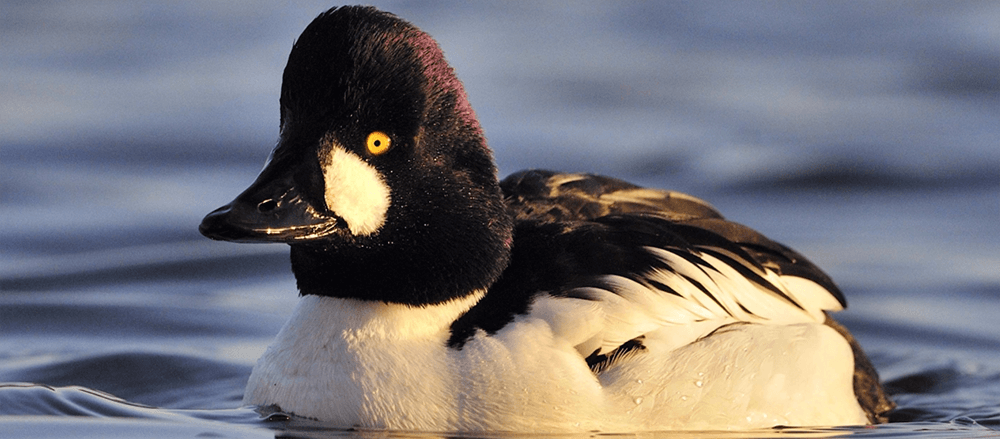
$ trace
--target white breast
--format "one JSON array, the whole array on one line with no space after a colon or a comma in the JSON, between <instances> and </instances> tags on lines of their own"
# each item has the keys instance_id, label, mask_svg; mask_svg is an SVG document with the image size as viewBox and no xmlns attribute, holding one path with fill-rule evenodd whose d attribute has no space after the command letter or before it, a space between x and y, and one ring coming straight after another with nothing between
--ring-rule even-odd
<instances>
[{"instance_id":1,"label":"white breast","mask_svg":"<svg viewBox=\"0 0 1000 439\"><path fill-rule=\"evenodd\" d=\"M278 404L283 410L343 426L363 426L397 428L424 428L449 417L445 412L455 412L454 402L446 393L455 387L455 376L441 371L452 371L454 366L443 352L448 333L448 324L478 300L481 294L438 306L419 308L349 299L338 299L314 296L303 297L290 318L253 370L244 397L244 403L256 405Z\"/></svg>"},{"instance_id":2,"label":"white breast","mask_svg":"<svg viewBox=\"0 0 1000 439\"><path fill-rule=\"evenodd\" d=\"M482 296L478 295L436 306L416 307L312 296L304 297L283 329L255 367L245 392L244 403L254 405L278 404L283 410L338 425L412 430L519 431L563 431L581 428L597 415L580 411L598 406L602 394L596 379L573 347L553 338L547 324L539 318L518 323L515 331L503 331L495 336L477 336L458 351L446 347L450 323Z\"/></svg>"}]
</instances>

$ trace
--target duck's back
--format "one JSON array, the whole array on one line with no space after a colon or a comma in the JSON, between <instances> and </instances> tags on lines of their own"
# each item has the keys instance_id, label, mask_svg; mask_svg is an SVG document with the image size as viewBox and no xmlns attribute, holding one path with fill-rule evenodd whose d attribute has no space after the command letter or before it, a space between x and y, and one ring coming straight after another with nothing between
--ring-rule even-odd
<instances>
[{"instance_id":1,"label":"duck's back","mask_svg":"<svg viewBox=\"0 0 1000 439\"><path fill-rule=\"evenodd\" d=\"M545 170L525 170L510 175L500 182L508 208L517 220L550 222L561 221L580 221L589 220L613 214L634 214L645 213L661 215L675 221L695 219L722 219L722 215L712 206L700 199L678 192L645 188L617 179L601 175L574 173L561 173Z\"/></svg>"},{"instance_id":2,"label":"duck's back","mask_svg":"<svg viewBox=\"0 0 1000 439\"><path fill-rule=\"evenodd\" d=\"M780 274L805 278L820 285L844 307L846 299L831 279L821 270L795 251L745 226L727 220L710 204L698 198L679 192L641 187L618 179L594 174L562 173L544 170L526 170L508 176L501 183L507 205L516 220L527 222L558 222L566 224L584 224L610 215L661 218L682 238L697 246L701 244L739 249L751 257L751 261L771 269Z\"/></svg>"}]
</instances>

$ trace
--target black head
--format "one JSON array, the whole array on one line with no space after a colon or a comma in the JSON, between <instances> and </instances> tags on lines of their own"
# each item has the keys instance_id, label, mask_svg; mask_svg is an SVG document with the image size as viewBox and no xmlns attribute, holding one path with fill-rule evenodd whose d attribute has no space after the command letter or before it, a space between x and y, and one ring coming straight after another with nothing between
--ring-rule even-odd
<instances>
[{"instance_id":1,"label":"black head","mask_svg":"<svg viewBox=\"0 0 1000 439\"><path fill-rule=\"evenodd\" d=\"M438 303L490 285L507 264L512 224L504 206L491 155L462 86L433 39L412 25L388 13L364 6L331 9L315 19L295 42L282 78L280 139L265 168L250 187L229 204L207 215L199 230L209 238L245 242L285 242L291 244L293 269L302 293L416 304Z\"/></svg>"}]
</instances>

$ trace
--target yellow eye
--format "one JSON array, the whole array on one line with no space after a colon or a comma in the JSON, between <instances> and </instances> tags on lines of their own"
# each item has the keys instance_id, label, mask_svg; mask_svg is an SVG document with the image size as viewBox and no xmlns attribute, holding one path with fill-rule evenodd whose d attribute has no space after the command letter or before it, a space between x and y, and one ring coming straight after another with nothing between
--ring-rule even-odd
<instances>
[{"instance_id":1,"label":"yellow eye","mask_svg":"<svg viewBox=\"0 0 1000 439\"><path fill-rule=\"evenodd\" d=\"M380 155L388 151L391 144L391 140L387 134L379 131L374 131L368 135L366 143L368 152L374 155Z\"/></svg>"}]
</instances>

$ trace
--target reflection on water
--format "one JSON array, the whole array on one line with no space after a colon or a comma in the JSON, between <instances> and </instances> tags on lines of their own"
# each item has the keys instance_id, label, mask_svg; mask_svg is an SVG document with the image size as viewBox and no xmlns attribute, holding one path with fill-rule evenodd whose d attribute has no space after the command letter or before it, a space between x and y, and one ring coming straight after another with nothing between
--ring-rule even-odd
<instances>
[{"instance_id":1,"label":"reflection on water","mask_svg":"<svg viewBox=\"0 0 1000 439\"><path fill-rule=\"evenodd\" d=\"M504 4L383 5L434 33L464 80L504 174L526 166L607 173L648 185L686 191L707 199L729 217L795 248L829 272L847 294L850 307L838 317L865 346L899 405L891 424L874 428L798 429L741 433L661 433L652 437L810 437L836 435L887 437L988 437L1000 426L1000 152L1000 88L995 73L1000 67L1000 7L991 2L717 3L674 4L589 2L570 8L546 3ZM345 431L237 407L252 365L293 308L296 298L286 247L233 245L203 240L195 230L200 218L251 183L277 134L277 99L281 69L292 39L327 3L282 5L260 2L238 8L201 2L154 5L55 1L6 4L2 18L4 81L0 86L0 315L0 382L15 383L0 387L0 436L6 437L231 437L383 437L385 432Z\"/></svg>"}]
</instances>

